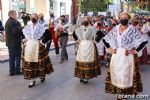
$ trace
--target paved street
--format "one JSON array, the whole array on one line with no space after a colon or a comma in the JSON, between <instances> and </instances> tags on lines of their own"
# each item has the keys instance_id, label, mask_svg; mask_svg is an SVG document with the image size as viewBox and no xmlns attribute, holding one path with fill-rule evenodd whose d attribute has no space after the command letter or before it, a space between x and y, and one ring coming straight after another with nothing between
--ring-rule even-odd
<instances>
[{"instance_id":1,"label":"paved street","mask_svg":"<svg viewBox=\"0 0 150 100\"><path fill-rule=\"evenodd\" d=\"M115 95L112 95L104 93L104 82L107 70L107 67L102 67L102 75L97 78L90 80L89 84L80 84L79 79L74 77L74 65L75 59L74 52L74 46L67 47L69 55L69 60L62 64L59 63L59 57L57 57L56 58L54 50L49 53L55 72L48 76L47 75L46 81L44 84L40 83L40 80L38 79L35 87L29 89L28 86L29 81L23 79L23 76L14 76L12 77L8 76L8 62L0 63L0 100L116 100ZM140 67L142 75L143 84L144 88L144 92L141 94L148 94L150 97L150 66L145 66ZM148 99L145 100L150 100L150 98ZM142 99L137 99L140 100Z\"/></svg>"}]
</instances>

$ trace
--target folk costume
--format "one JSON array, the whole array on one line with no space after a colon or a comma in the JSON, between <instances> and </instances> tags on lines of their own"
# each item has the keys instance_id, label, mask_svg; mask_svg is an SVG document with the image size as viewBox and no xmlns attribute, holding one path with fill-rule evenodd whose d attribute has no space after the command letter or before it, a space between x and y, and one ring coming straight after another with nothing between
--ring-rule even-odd
<instances>
[{"instance_id":1,"label":"folk costume","mask_svg":"<svg viewBox=\"0 0 150 100\"><path fill-rule=\"evenodd\" d=\"M104 56L105 54L104 50L105 46L103 45L102 38L96 45L98 50L99 58L100 61L104 60ZM104 36L103 32L100 30L100 27L96 28L98 29L97 34L97 36L99 36L101 38L105 37ZM98 40L97 41L100 39L98 38L97 38Z\"/></svg>"},{"instance_id":2,"label":"folk costume","mask_svg":"<svg viewBox=\"0 0 150 100\"><path fill-rule=\"evenodd\" d=\"M120 34L119 29L121 25L119 23L119 25L115 27L104 37L103 42L107 49L108 48L112 48L116 49L116 53L112 54L110 64L110 66L107 74L105 86L105 91L106 93L119 94L132 94L136 95L138 92L142 92L143 90L140 72L139 69L138 57L137 56L135 53L132 53L134 48L135 49L137 53L138 52L142 50L147 43L147 39L143 36L141 34L136 28L131 25L128 25L127 29L123 32L121 33Z\"/></svg>"},{"instance_id":3,"label":"folk costume","mask_svg":"<svg viewBox=\"0 0 150 100\"><path fill-rule=\"evenodd\" d=\"M146 37L147 37L148 41L147 47L145 48L147 48L148 60L149 65L150 63L150 23L149 25L150 22L146 22L148 23L144 24L141 30ZM145 51L146 53L146 50Z\"/></svg>"},{"instance_id":4,"label":"folk costume","mask_svg":"<svg viewBox=\"0 0 150 100\"><path fill-rule=\"evenodd\" d=\"M98 57L98 53L97 48L95 42L96 39L98 43L99 42L101 38L98 35L97 37L99 37L99 38L100 39L96 38L96 36L97 30L95 27L91 26L86 26L88 27L82 26L80 27L78 27L75 31L73 35L73 36L76 41L80 41L77 48L76 62L75 65L75 77L81 78L80 79L80 81L83 81L85 79L87 80L96 77L101 74L101 70Z\"/></svg>"},{"instance_id":5,"label":"folk costume","mask_svg":"<svg viewBox=\"0 0 150 100\"><path fill-rule=\"evenodd\" d=\"M23 67L23 74L25 79L30 80L38 77L42 80L43 78L45 81L46 74L50 74L54 71L52 66L51 61L48 55L48 53L45 48L45 44L49 41L51 40L49 31L47 29L46 32L44 26L38 23L33 28L33 24L26 25L23 30L23 34L24 34L27 41L25 44L24 52Z\"/></svg>"}]
</instances>

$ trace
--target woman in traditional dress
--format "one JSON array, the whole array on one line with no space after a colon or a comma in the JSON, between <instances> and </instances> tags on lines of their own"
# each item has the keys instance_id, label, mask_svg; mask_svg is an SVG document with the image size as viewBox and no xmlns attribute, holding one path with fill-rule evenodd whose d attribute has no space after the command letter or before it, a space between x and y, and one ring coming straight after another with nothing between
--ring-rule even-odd
<instances>
[{"instance_id":1,"label":"woman in traditional dress","mask_svg":"<svg viewBox=\"0 0 150 100\"><path fill-rule=\"evenodd\" d=\"M75 77L76 77L80 78L80 82L88 83L88 79L92 79L92 78L96 77L101 74L101 70L98 58L98 54L95 42L95 38L97 41L101 41L97 39L96 38L96 34L97 30L94 26L90 26L90 21L88 17L84 17L83 20L83 25L77 28L74 33L73 36L75 40L76 40L78 44L79 42L78 46L76 58L75 71ZM99 37L98 35L97 37Z\"/></svg>"},{"instance_id":2,"label":"woman in traditional dress","mask_svg":"<svg viewBox=\"0 0 150 100\"><path fill-rule=\"evenodd\" d=\"M107 74L106 81L105 92L107 93L129 95L135 95L139 92L141 92L143 91L141 78L139 69L139 65L137 56L138 52L144 48L148 41L147 40L144 36L142 36L140 32L133 26L128 24L128 23L130 19L130 15L127 13L125 12L120 15L120 24L115 27L104 37L103 42L109 52L112 54L110 63L110 67ZM120 99L122 100L124 98L117 98L120 100Z\"/></svg>"},{"instance_id":3,"label":"woman in traditional dress","mask_svg":"<svg viewBox=\"0 0 150 100\"><path fill-rule=\"evenodd\" d=\"M98 50L99 58L100 61L104 60L104 54L105 56L104 52L104 48L105 48L103 44L102 39L99 41L100 42L96 44ZM103 23L99 21L98 20L97 25L96 27L98 31L97 32L98 36L102 37L100 38L104 37L104 34L101 30L102 24ZM97 37L98 40L97 41L100 39L98 38Z\"/></svg>"},{"instance_id":4,"label":"woman in traditional dress","mask_svg":"<svg viewBox=\"0 0 150 100\"><path fill-rule=\"evenodd\" d=\"M148 60L147 47L146 47L142 50L141 50L138 56L139 56L139 63L142 64L148 64ZM142 25L143 27L142 23L139 23L138 21L137 25L134 26L142 33L141 34L147 37L147 35L145 33L144 35L142 31L141 31Z\"/></svg>"},{"instance_id":5,"label":"woman in traditional dress","mask_svg":"<svg viewBox=\"0 0 150 100\"><path fill-rule=\"evenodd\" d=\"M31 17L31 19L32 23L28 25L25 26L23 30L23 34L25 35L25 41L24 39L25 44L24 53L23 66L23 70L24 78L28 80L30 80L29 87L30 88L32 88L35 84L35 78L38 78L38 76L41 80L42 83L43 81L44 83L46 74L49 74L53 72L54 71L49 57L48 54L48 53L45 48L45 44L49 41L50 41L51 37L49 31L45 30L44 26L38 23L38 15L35 13L33 13Z\"/></svg>"},{"instance_id":6,"label":"woman in traditional dress","mask_svg":"<svg viewBox=\"0 0 150 100\"><path fill-rule=\"evenodd\" d=\"M149 16L148 21L146 24L144 24L141 30L146 37L147 37L148 41L147 50L148 58L148 62L150 65L150 18Z\"/></svg>"}]
</instances>

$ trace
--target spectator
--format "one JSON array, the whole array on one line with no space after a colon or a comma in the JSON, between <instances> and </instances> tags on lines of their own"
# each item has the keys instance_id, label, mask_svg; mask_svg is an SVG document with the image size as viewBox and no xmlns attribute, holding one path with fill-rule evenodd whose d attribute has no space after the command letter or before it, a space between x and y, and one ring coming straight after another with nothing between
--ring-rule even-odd
<instances>
[{"instance_id":1,"label":"spectator","mask_svg":"<svg viewBox=\"0 0 150 100\"><path fill-rule=\"evenodd\" d=\"M20 70L20 66L21 54L21 41L23 37L22 38L23 34L22 36L21 26L19 22L17 20L17 15L15 10L10 10L8 14L9 17L5 25L6 37L6 45L8 46L9 56L9 62L10 72L10 76L16 75L18 74L22 74Z\"/></svg>"},{"instance_id":2,"label":"spectator","mask_svg":"<svg viewBox=\"0 0 150 100\"><path fill-rule=\"evenodd\" d=\"M61 17L61 23L58 23L55 29L56 32L60 34L58 34L56 35L60 37L60 44L62 48L61 54L61 58L60 63L63 63L65 61L63 60L68 60L68 54L66 48L68 40L68 31L70 24L68 23L66 23L65 17L63 14Z\"/></svg>"}]
</instances>

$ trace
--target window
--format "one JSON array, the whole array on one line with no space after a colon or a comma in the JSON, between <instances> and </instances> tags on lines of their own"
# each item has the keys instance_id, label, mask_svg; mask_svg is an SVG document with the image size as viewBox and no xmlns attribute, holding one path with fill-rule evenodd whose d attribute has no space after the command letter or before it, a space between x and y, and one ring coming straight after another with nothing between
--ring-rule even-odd
<instances>
[{"instance_id":1,"label":"window","mask_svg":"<svg viewBox=\"0 0 150 100\"><path fill-rule=\"evenodd\" d=\"M60 15L66 15L66 3L64 2L60 2Z\"/></svg>"},{"instance_id":2,"label":"window","mask_svg":"<svg viewBox=\"0 0 150 100\"><path fill-rule=\"evenodd\" d=\"M18 11L22 11L25 12L25 0L13 0L11 1L10 2L10 9Z\"/></svg>"},{"instance_id":3,"label":"window","mask_svg":"<svg viewBox=\"0 0 150 100\"><path fill-rule=\"evenodd\" d=\"M49 0L50 5L49 3L50 7L50 11L53 11L53 0Z\"/></svg>"}]
</instances>

